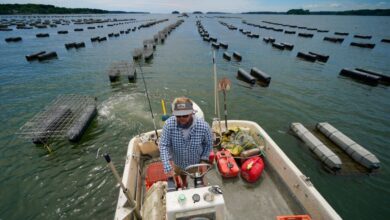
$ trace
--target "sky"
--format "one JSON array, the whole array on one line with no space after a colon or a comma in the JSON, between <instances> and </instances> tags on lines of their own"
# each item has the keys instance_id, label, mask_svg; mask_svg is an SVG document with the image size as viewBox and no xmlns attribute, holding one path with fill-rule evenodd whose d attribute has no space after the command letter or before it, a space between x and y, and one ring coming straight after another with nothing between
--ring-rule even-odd
<instances>
[{"instance_id":1,"label":"sky","mask_svg":"<svg viewBox=\"0 0 390 220\"><path fill-rule=\"evenodd\" d=\"M284 12L290 9L294 9L298 8L307 9L311 11L338 11L364 9L390 9L390 0L0 0L0 4L13 4L17 3L22 4L29 3L54 5L59 7L76 8L91 8L107 10L130 11L141 11L155 13L170 13L175 10L182 12L189 12L198 11L207 12L211 11L228 12L236 13L252 11L271 11Z\"/></svg>"}]
</instances>

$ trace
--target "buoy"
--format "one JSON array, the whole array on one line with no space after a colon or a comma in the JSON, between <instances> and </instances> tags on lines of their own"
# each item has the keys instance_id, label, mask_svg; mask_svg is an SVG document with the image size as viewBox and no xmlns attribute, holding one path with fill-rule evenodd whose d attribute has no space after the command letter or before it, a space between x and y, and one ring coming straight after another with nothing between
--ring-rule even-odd
<instances>
[{"instance_id":1,"label":"buoy","mask_svg":"<svg viewBox=\"0 0 390 220\"><path fill-rule=\"evenodd\" d=\"M247 82L251 84L255 84L256 80L256 79L249 74L244 70L241 68L239 68L237 73L237 77L242 79Z\"/></svg>"},{"instance_id":2,"label":"buoy","mask_svg":"<svg viewBox=\"0 0 390 220\"><path fill-rule=\"evenodd\" d=\"M74 47L76 48L76 49L85 47L85 43L83 42L78 42L80 43L75 43Z\"/></svg>"},{"instance_id":3,"label":"buoy","mask_svg":"<svg viewBox=\"0 0 390 220\"><path fill-rule=\"evenodd\" d=\"M335 128L327 122L317 123L317 129L341 148L357 162L371 170L378 169L380 166L380 161L369 151L360 145L355 142L351 139Z\"/></svg>"},{"instance_id":4,"label":"buoy","mask_svg":"<svg viewBox=\"0 0 390 220\"><path fill-rule=\"evenodd\" d=\"M22 41L22 38L20 37L8 37L10 38L5 38L5 41L8 42L17 42Z\"/></svg>"},{"instance_id":5,"label":"buoy","mask_svg":"<svg viewBox=\"0 0 390 220\"><path fill-rule=\"evenodd\" d=\"M294 45L287 43L281 43L281 45L283 45L285 49L290 50L292 50L294 47Z\"/></svg>"},{"instance_id":6,"label":"buoy","mask_svg":"<svg viewBox=\"0 0 390 220\"><path fill-rule=\"evenodd\" d=\"M253 67L250 72L250 76L251 75L257 79L258 80L265 84L267 87L270 84L271 78L268 74L265 73L255 67Z\"/></svg>"},{"instance_id":7,"label":"buoy","mask_svg":"<svg viewBox=\"0 0 390 220\"><path fill-rule=\"evenodd\" d=\"M221 47L225 49L229 48L228 47L228 44L224 42L221 42L219 43L220 47Z\"/></svg>"},{"instance_id":8,"label":"buoy","mask_svg":"<svg viewBox=\"0 0 390 220\"><path fill-rule=\"evenodd\" d=\"M365 83L369 85L376 86L378 85L380 78L379 76L372 75L368 73L362 72L357 70L353 70L344 68L344 69L341 70L339 74L343 76L346 76L360 81Z\"/></svg>"},{"instance_id":9,"label":"buoy","mask_svg":"<svg viewBox=\"0 0 390 220\"><path fill-rule=\"evenodd\" d=\"M59 34L68 34L68 31L64 30L56 32Z\"/></svg>"},{"instance_id":10,"label":"buoy","mask_svg":"<svg viewBox=\"0 0 390 220\"><path fill-rule=\"evenodd\" d=\"M228 52L224 52L223 54L223 58L229 61L231 60L231 57L229 53Z\"/></svg>"},{"instance_id":11,"label":"buoy","mask_svg":"<svg viewBox=\"0 0 390 220\"><path fill-rule=\"evenodd\" d=\"M309 50L309 54L316 56L316 59L322 62L326 63L328 61L329 57L328 55L325 55L317 53L311 52Z\"/></svg>"},{"instance_id":12,"label":"buoy","mask_svg":"<svg viewBox=\"0 0 390 220\"><path fill-rule=\"evenodd\" d=\"M387 85L390 85L390 76L382 74L382 73L377 72L370 70L368 70L360 68L355 68L355 70L367 73L373 75L380 77L379 82L380 83Z\"/></svg>"},{"instance_id":13,"label":"buoy","mask_svg":"<svg viewBox=\"0 0 390 220\"><path fill-rule=\"evenodd\" d=\"M354 38L368 39L371 39L372 37L373 36L365 35L354 35Z\"/></svg>"},{"instance_id":14,"label":"buoy","mask_svg":"<svg viewBox=\"0 0 390 220\"><path fill-rule=\"evenodd\" d=\"M272 47L275 48L279 49L280 50L284 50L284 46L282 44L276 43L272 43Z\"/></svg>"},{"instance_id":15,"label":"buoy","mask_svg":"<svg viewBox=\"0 0 390 220\"><path fill-rule=\"evenodd\" d=\"M290 127L293 132L306 144L307 144L312 151L318 156L323 163L331 169L333 170L337 170L341 169L342 162L338 156L325 145L309 131L300 123L292 123Z\"/></svg>"},{"instance_id":16,"label":"buoy","mask_svg":"<svg viewBox=\"0 0 390 220\"><path fill-rule=\"evenodd\" d=\"M46 51L42 51L29 55L27 55L26 58L27 61L31 61L39 58L38 57L38 56L46 53Z\"/></svg>"},{"instance_id":17,"label":"buoy","mask_svg":"<svg viewBox=\"0 0 390 220\"><path fill-rule=\"evenodd\" d=\"M210 41L213 42L217 42L217 38L211 37L210 36Z\"/></svg>"},{"instance_id":18,"label":"buoy","mask_svg":"<svg viewBox=\"0 0 390 220\"><path fill-rule=\"evenodd\" d=\"M91 38L91 42L94 42L99 41L99 37L100 38L98 35L97 37L93 37Z\"/></svg>"},{"instance_id":19,"label":"buoy","mask_svg":"<svg viewBox=\"0 0 390 220\"><path fill-rule=\"evenodd\" d=\"M242 59L241 53L240 55L239 53L234 51L233 53L233 57L238 61L241 61Z\"/></svg>"},{"instance_id":20,"label":"buoy","mask_svg":"<svg viewBox=\"0 0 390 220\"><path fill-rule=\"evenodd\" d=\"M297 55L297 57L301 58L307 61L314 62L315 62L317 58L315 57L317 56L306 53L302 52L298 52Z\"/></svg>"},{"instance_id":21,"label":"buoy","mask_svg":"<svg viewBox=\"0 0 390 220\"><path fill-rule=\"evenodd\" d=\"M345 32L336 32L333 34L337 35L346 36L350 34L346 32Z\"/></svg>"},{"instance_id":22,"label":"buoy","mask_svg":"<svg viewBox=\"0 0 390 220\"><path fill-rule=\"evenodd\" d=\"M69 129L67 133L68 140L74 142L78 141L82 136L92 120L96 115L97 114L97 110L95 105L90 105L85 107L81 113L80 117L75 120L72 125Z\"/></svg>"},{"instance_id":23,"label":"buoy","mask_svg":"<svg viewBox=\"0 0 390 220\"><path fill-rule=\"evenodd\" d=\"M363 43L351 42L350 44L351 46L355 46L364 48L368 48L371 49L375 47L375 44L369 43Z\"/></svg>"},{"instance_id":24,"label":"buoy","mask_svg":"<svg viewBox=\"0 0 390 220\"><path fill-rule=\"evenodd\" d=\"M56 52L48 52L50 53L46 53L44 54L38 55L38 60L41 61L47 60L49 59L53 59L58 57Z\"/></svg>"},{"instance_id":25,"label":"buoy","mask_svg":"<svg viewBox=\"0 0 390 220\"><path fill-rule=\"evenodd\" d=\"M268 38L263 38L263 41L267 43L274 43L275 41L275 39L271 37L266 37Z\"/></svg>"},{"instance_id":26,"label":"buoy","mask_svg":"<svg viewBox=\"0 0 390 220\"><path fill-rule=\"evenodd\" d=\"M35 37L41 38L45 37L49 37L49 34L47 33L40 33L35 35L37 36Z\"/></svg>"},{"instance_id":27,"label":"buoy","mask_svg":"<svg viewBox=\"0 0 390 220\"><path fill-rule=\"evenodd\" d=\"M315 34L307 33L298 33L298 36L308 38L312 38L314 35Z\"/></svg>"},{"instance_id":28,"label":"buoy","mask_svg":"<svg viewBox=\"0 0 390 220\"><path fill-rule=\"evenodd\" d=\"M107 37L99 37L98 41L100 42L103 41L107 41Z\"/></svg>"},{"instance_id":29,"label":"buoy","mask_svg":"<svg viewBox=\"0 0 390 220\"><path fill-rule=\"evenodd\" d=\"M344 38L329 37L324 37L324 39L322 40L331 42L336 43L342 43L344 40Z\"/></svg>"},{"instance_id":30,"label":"buoy","mask_svg":"<svg viewBox=\"0 0 390 220\"><path fill-rule=\"evenodd\" d=\"M284 33L287 34L295 34L297 32L295 31L291 31L285 30Z\"/></svg>"},{"instance_id":31,"label":"buoy","mask_svg":"<svg viewBox=\"0 0 390 220\"><path fill-rule=\"evenodd\" d=\"M330 31L328 30L322 30L318 29L317 32L322 33L326 33Z\"/></svg>"},{"instance_id":32,"label":"buoy","mask_svg":"<svg viewBox=\"0 0 390 220\"><path fill-rule=\"evenodd\" d=\"M71 42L73 43L66 43L65 46L66 49L70 49L75 47L76 46L76 42Z\"/></svg>"}]
</instances>

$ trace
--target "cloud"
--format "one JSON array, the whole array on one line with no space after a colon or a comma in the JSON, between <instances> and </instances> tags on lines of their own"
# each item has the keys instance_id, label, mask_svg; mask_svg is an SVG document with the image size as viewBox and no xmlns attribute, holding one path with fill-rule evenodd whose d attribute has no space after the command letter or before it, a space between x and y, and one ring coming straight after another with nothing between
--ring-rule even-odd
<instances>
[{"instance_id":1,"label":"cloud","mask_svg":"<svg viewBox=\"0 0 390 220\"><path fill-rule=\"evenodd\" d=\"M386 2L381 1L383 2L379 2L375 5L378 6L383 6L388 5L388 3Z\"/></svg>"},{"instance_id":2,"label":"cloud","mask_svg":"<svg viewBox=\"0 0 390 220\"><path fill-rule=\"evenodd\" d=\"M330 7L334 8L338 8L342 5L337 3L333 3L329 5Z\"/></svg>"},{"instance_id":3,"label":"cloud","mask_svg":"<svg viewBox=\"0 0 390 220\"><path fill-rule=\"evenodd\" d=\"M325 4L311 4L305 5L302 7L306 9L323 10L328 10L337 8L341 8L342 6L341 4L337 3L329 3Z\"/></svg>"}]
</instances>

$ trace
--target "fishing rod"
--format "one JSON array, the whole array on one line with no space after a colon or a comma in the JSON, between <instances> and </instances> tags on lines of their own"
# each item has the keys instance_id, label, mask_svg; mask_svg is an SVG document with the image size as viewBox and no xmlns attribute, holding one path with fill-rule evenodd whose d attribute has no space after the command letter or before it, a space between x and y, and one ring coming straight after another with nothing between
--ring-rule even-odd
<instances>
[{"instance_id":1,"label":"fishing rod","mask_svg":"<svg viewBox=\"0 0 390 220\"><path fill-rule=\"evenodd\" d=\"M219 100L217 84L217 74L215 58L215 50L213 50L213 62L214 78L214 91L215 95L214 99L215 103L215 113L219 119L220 117Z\"/></svg>"},{"instance_id":2,"label":"fishing rod","mask_svg":"<svg viewBox=\"0 0 390 220\"><path fill-rule=\"evenodd\" d=\"M217 115L219 128L220 133L221 135L222 131L220 119L219 98L217 84L217 73L216 69L215 54L215 50L213 49L213 61L214 79L214 94L215 114Z\"/></svg>"},{"instance_id":3,"label":"fishing rod","mask_svg":"<svg viewBox=\"0 0 390 220\"><path fill-rule=\"evenodd\" d=\"M149 106L149 107L151 114L153 122L155 134L157 139L155 140L158 140L159 136L158 137L157 127L155 121L154 115L153 113L151 104L147 88L146 82L144 78L143 71L141 66L139 62L138 64L139 64L140 71L141 69L141 74L143 81L145 89L145 91L147 98Z\"/></svg>"}]
</instances>

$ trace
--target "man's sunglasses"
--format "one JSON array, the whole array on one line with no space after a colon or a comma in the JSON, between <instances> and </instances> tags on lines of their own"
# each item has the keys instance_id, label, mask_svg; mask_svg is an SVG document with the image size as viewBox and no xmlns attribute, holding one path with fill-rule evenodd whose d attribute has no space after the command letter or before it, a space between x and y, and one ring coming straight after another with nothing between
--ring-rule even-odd
<instances>
[{"instance_id":1,"label":"man's sunglasses","mask_svg":"<svg viewBox=\"0 0 390 220\"><path fill-rule=\"evenodd\" d=\"M175 116L178 118L187 118L191 115L183 115L181 116Z\"/></svg>"}]
</instances>

